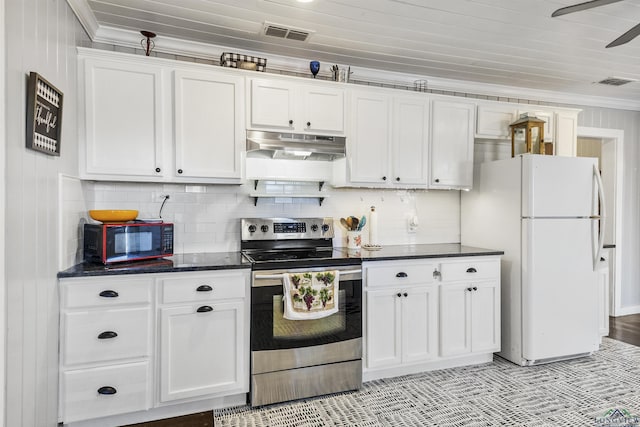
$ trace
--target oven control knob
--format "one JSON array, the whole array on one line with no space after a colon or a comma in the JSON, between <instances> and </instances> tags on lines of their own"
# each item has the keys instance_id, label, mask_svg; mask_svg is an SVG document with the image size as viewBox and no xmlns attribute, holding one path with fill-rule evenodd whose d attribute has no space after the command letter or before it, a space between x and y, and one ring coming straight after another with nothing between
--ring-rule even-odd
<instances>
[{"instance_id":1,"label":"oven control knob","mask_svg":"<svg viewBox=\"0 0 640 427\"><path fill-rule=\"evenodd\" d=\"M269 229L270 228L266 225L262 225L261 227L261 231L264 233L266 233Z\"/></svg>"},{"instance_id":2,"label":"oven control knob","mask_svg":"<svg viewBox=\"0 0 640 427\"><path fill-rule=\"evenodd\" d=\"M253 225L249 225L248 229L250 233L254 233L256 230L256 226L252 224Z\"/></svg>"},{"instance_id":3,"label":"oven control knob","mask_svg":"<svg viewBox=\"0 0 640 427\"><path fill-rule=\"evenodd\" d=\"M311 230L314 232L318 231L318 225L316 224L312 224L311 226Z\"/></svg>"},{"instance_id":4,"label":"oven control knob","mask_svg":"<svg viewBox=\"0 0 640 427\"><path fill-rule=\"evenodd\" d=\"M323 224L322 227L322 231L325 232L329 231L329 227L330 228L328 224Z\"/></svg>"}]
</instances>

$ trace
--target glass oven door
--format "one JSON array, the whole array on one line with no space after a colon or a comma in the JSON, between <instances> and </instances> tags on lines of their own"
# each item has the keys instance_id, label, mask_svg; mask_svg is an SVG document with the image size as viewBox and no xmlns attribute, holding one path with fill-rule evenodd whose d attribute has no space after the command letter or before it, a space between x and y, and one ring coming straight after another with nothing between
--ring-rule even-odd
<instances>
[{"instance_id":1,"label":"glass oven door","mask_svg":"<svg viewBox=\"0 0 640 427\"><path fill-rule=\"evenodd\" d=\"M362 337L362 281L360 272L355 279L350 275L340 276L339 285L338 312L324 318L312 320L288 320L284 318L283 286L280 279L273 280L273 274L270 282L279 282L279 284L265 286L255 285L260 275L254 273L254 283L251 296L251 351L288 349L314 346L344 341Z\"/></svg>"}]
</instances>

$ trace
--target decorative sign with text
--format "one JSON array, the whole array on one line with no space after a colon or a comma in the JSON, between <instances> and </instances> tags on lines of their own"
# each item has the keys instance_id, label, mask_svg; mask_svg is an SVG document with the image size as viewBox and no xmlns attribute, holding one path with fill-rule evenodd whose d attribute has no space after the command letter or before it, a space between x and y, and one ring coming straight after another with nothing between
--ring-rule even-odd
<instances>
[{"instance_id":1,"label":"decorative sign with text","mask_svg":"<svg viewBox=\"0 0 640 427\"><path fill-rule=\"evenodd\" d=\"M38 151L51 155L60 156L60 143L63 95L60 91L37 73L31 72L29 78L27 100L27 120L26 147Z\"/></svg>"}]
</instances>

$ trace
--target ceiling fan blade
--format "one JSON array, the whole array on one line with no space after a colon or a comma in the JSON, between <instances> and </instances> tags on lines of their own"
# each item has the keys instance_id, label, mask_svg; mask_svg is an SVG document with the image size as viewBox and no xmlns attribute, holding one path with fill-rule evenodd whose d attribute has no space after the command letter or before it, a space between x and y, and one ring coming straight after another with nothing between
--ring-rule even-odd
<instances>
[{"instance_id":1,"label":"ceiling fan blade","mask_svg":"<svg viewBox=\"0 0 640 427\"><path fill-rule=\"evenodd\" d=\"M552 13L551 17L555 17L571 13L589 9L621 1L623 0L592 0L589 1L561 8L557 10Z\"/></svg>"},{"instance_id":2,"label":"ceiling fan blade","mask_svg":"<svg viewBox=\"0 0 640 427\"><path fill-rule=\"evenodd\" d=\"M615 47L626 43L632 40L637 37L640 33L640 24L638 24L632 28L610 43L605 48Z\"/></svg>"}]
</instances>

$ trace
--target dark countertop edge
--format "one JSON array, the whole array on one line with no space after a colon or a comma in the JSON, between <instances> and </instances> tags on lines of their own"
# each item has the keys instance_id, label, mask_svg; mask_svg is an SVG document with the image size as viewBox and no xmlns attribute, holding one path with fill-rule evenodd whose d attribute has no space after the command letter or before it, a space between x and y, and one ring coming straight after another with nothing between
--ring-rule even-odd
<instances>
[{"instance_id":1,"label":"dark countertop edge","mask_svg":"<svg viewBox=\"0 0 640 427\"><path fill-rule=\"evenodd\" d=\"M392 260L415 259L440 258L465 257L474 256L493 256L504 255L504 251L490 251L488 252L480 252L458 253L452 254L454 253L444 254L446 253L436 254L420 254L402 255L392 256L394 255L373 257L364 255L361 256L362 261L375 261Z\"/></svg>"},{"instance_id":2,"label":"dark countertop edge","mask_svg":"<svg viewBox=\"0 0 640 427\"><path fill-rule=\"evenodd\" d=\"M238 269L250 269L252 266L248 265L222 265L200 266L186 266L182 267L166 266L157 266L142 268L139 267L127 269L118 269L117 267L110 270L109 269L88 271L72 271L66 270L58 273L56 278L90 277L119 275L142 274L167 273L189 272L198 271L227 270Z\"/></svg>"}]
</instances>

